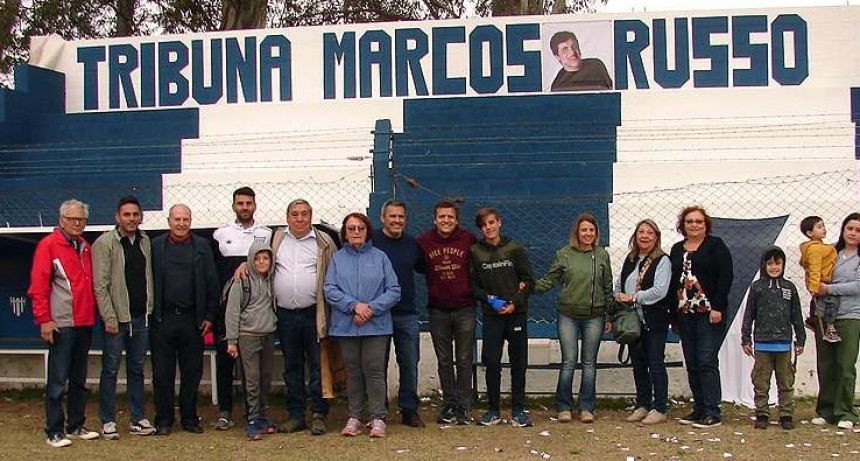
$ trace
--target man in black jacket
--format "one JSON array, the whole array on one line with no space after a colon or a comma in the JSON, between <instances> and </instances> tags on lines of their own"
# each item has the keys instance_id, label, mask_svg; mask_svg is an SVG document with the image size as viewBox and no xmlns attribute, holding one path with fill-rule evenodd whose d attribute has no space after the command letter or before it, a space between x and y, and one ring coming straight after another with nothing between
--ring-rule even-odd
<instances>
[{"instance_id":1,"label":"man in black jacket","mask_svg":"<svg viewBox=\"0 0 860 461\"><path fill-rule=\"evenodd\" d=\"M156 411L155 422L157 435L169 435L174 419L175 371L177 359L180 371L180 421L184 430L196 434L203 433L196 410L198 387L202 376L204 344L202 337L211 330L219 306L219 291L217 275L209 241L190 232L192 213L186 205L176 204L170 208L168 217L169 233L155 238L152 243L153 273L155 292L155 303L150 334L153 370L154 396Z\"/></svg>"}]
</instances>

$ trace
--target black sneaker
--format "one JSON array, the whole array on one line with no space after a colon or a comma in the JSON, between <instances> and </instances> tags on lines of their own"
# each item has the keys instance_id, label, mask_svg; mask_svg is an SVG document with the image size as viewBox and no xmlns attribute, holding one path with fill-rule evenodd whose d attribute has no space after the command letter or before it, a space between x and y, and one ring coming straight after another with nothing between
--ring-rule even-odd
<instances>
[{"instance_id":1,"label":"black sneaker","mask_svg":"<svg viewBox=\"0 0 860 461\"><path fill-rule=\"evenodd\" d=\"M692 426L696 428L703 429L711 428L721 426L721 419L717 417L711 416L706 416L701 420L692 424Z\"/></svg>"},{"instance_id":2,"label":"black sneaker","mask_svg":"<svg viewBox=\"0 0 860 461\"><path fill-rule=\"evenodd\" d=\"M759 429L767 429L767 428L769 424L769 417L766 415L757 415L756 418L754 425L754 428Z\"/></svg>"},{"instance_id":3,"label":"black sneaker","mask_svg":"<svg viewBox=\"0 0 860 461\"><path fill-rule=\"evenodd\" d=\"M782 429L785 430L792 430L794 427L793 420L791 416L781 416L780 419L780 424Z\"/></svg>"},{"instance_id":4,"label":"black sneaker","mask_svg":"<svg viewBox=\"0 0 860 461\"><path fill-rule=\"evenodd\" d=\"M62 434L56 433L58 434L51 434L47 436L46 443L50 446L56 448L66 447L71 445L72 441L68 438Z\"/></svg>"},{"instance_id":5,"label":"black sneaker","mask_svg":"<svg viewBox=\"0 0 860 461\"><path fill-rule=\"evenodd\" d=\"M679 419L679 423L683 425L690 425L698 422L702 420L703 416L699 413L694 411Z\"/></svg>"},{"instance_id":6,"label":"black sneaker","mask_svg":"<svg viewBox=\"0 0 860 461\"><path fill-rule=\"evenodd\" d=\"M469 425L472 423L472 419L469 415L468 410L464 407L459 407L455 410L456 416L456 421L458 425Z\"/></svg>"},{"instance_id":7,"label":"black sneaker","mask_svg":"<svg viewBox=\"0 0 860 461\"><path fill-rule=\"evenodd\" d=\"M442 408L437 417L436 422L439 424L453 424L458 421L457 414L453 407L446 405L442 407Z\"/></svg>"},{"instance_id":8,"label":"black sneaker","mask_svg":"<svg viewBox=\"0 0 860 461\"><path fill-rule=\"evenodd\" d=\"M202 434L205 432L200 424L183 424L182 429L187 432L194 434Z\"/></svg>"}]
</instances>

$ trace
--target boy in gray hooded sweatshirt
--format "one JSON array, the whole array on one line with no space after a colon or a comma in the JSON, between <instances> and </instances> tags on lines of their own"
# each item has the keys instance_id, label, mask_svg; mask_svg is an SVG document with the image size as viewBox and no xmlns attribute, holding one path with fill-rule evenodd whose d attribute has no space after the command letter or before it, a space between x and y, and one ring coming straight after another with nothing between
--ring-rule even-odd
<instances>
[{"instance_id":1,"label":"boy in gray hooded sweatshirt","mask_svg":"<svg viewBox=\"0 0 860 461\"><path fill-rule=\"evenodd\" d=\"M786 257L782 249L776 246L772 246L764 251L761 260L760 278L752 283L749 290L741 331L743 352L756 360L751 375L754 388L756 415L755 428L766 429L769 423L769 411L768 404L771 375L776 374L781 428L788 430L793 428L793 396L795 376L795 368L792 362L792 348L795 356L802 354L806 338L798 293L795 285L783 277ZM792 345L792 329L796 341Z\"/></svg>"},{"instance_id":2,"label":"boy in gray hooded sweatshirt","mask_svg":"<svg viewBox=\"0 0 860 461\"><path fill-rule=\"evenodd\" d=\"M276 319L272 289L273 253L269 245L256 243L250 247L248 258L248 276L240 282L231 282L226 304L225 322L228 347L227 351L233 358L239 356L243 370L243 382L246 412L246 434L250 440L262 440L262 434L270 434L277 431L266 417L266 403L270 387L274 357L274 333L276 329Z\"/></svg>"}]
</instances>

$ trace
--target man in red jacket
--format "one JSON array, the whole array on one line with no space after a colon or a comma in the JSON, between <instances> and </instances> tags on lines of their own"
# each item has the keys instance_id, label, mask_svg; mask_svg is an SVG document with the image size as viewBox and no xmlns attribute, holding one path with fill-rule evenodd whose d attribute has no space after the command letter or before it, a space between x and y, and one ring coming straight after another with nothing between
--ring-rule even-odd
<instances>
[{"instance_id":1,"label":"man in red jacket","mask_svg":"<svg viewBox=\"0 0 860 461\"><path fill-rule=\"evenodd\" d=\"M471 421L467 412L471 406L473 347L476 313L476 301L471 297L469 287L469 252L471 245L477 241L473 235L458 225L458 208L453 202L441 201L434 206L434 228L419 235L417 239L425 258L431 336L437 358L439 379L443 394L444 404L437 418L439 424L467 424Z\"/></svg>"},{"instance_id":2,"label":"man in red jacket","mask_svg":"<svg viewBox=\"0 0 860 461\"><path fill-rule=\"evenodd\" d=\"M38 243L34 256L28 293L32 303L34 319L40 327L41 338L48 344L48 363L45 402L47 443L53 447L64 447L71 444L70 438L89 440L100 437L98 433L84 428L87 393L86 383L88 355L96 313L94 294L90 245L82 237L88 216L88 207L85 203L72 199L64 202L60 208L58 227ZM62 405L68 383L67 416Z\"/></svg>"}]
</instances>

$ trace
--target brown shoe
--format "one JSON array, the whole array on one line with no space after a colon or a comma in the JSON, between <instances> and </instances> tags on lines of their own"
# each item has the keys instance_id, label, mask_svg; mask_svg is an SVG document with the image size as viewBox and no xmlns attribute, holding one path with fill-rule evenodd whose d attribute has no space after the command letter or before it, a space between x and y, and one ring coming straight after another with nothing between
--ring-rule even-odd
<instances>
[{"instance_id":1,"label":"brown shoe","mask_svg":"<svg viewBox=\"0 0 860 461\"><path fill-rule=\"evenodd\" d=\"M326 428L325 415L318 413L314 413L312 418L311 429L311 435L322 435L326 433Z\"/></svg>"},{"instance_id":2,"label":"brown shoe","mask_svg":"<svg viewBox=\"0 0 860 461\"><path fill-rule=\"evenodd\" d=\"M572 413L569 411L561 411L560 413L559 411L557 418L559 423L568 423L572 421Z\"/></svg>"},{"instance_id":3,"label":"brown shoe","mask_svg":"<svg viewBox=\"0 0 860 461\"><path fill-rule=\"evenodd\" d=\"M418 428L425 427L424 423L417 412L409 411L403 411L402 414L402 424L407 426L414 427Z\"/></svg>"},{"instance_id":4,"label":"brown shoe","mask_svg":"<svg viewBox=\"0 0 860 461\"><path fill-rule=\"evenodd\" d=\"M626 421L631 422L639 422L643 420L649 413L649 408L642 406L644 407L637 407L630 415L625 418Z\"/></svg>"},{"instance_id":5,"label":"brown shoe","mask_svg":"<svg viewBox=\"0 0 860 461\"><path fill-rule=\"evenodd\" d=\"M289 418L279 432L289 433L293 433L300 432L307 429L306 421L297 419L291 417Z\"/></svg>"},{"instance_id":6,"label":"brown shoe","mask_svg":"<svg viewBox=\"0 0 860 461\"><path fill-rule=\"evenodd\" d=\"M593 423L595 419L594 415L592 412L585 410L581 410L580 413L580 421L583 423Z\"/></svg>"},{"instance_id":7,"label":"brown shoe","mask_svg":"<svg viewBox=\"0 0 860 461\"><path fill-rule=\"evenodd\" d=\"M641 420L642 424L647 425L658 424L664 422L668 419L667 418L666 414L653 409Z\"/></svg>"}]
</instances>

